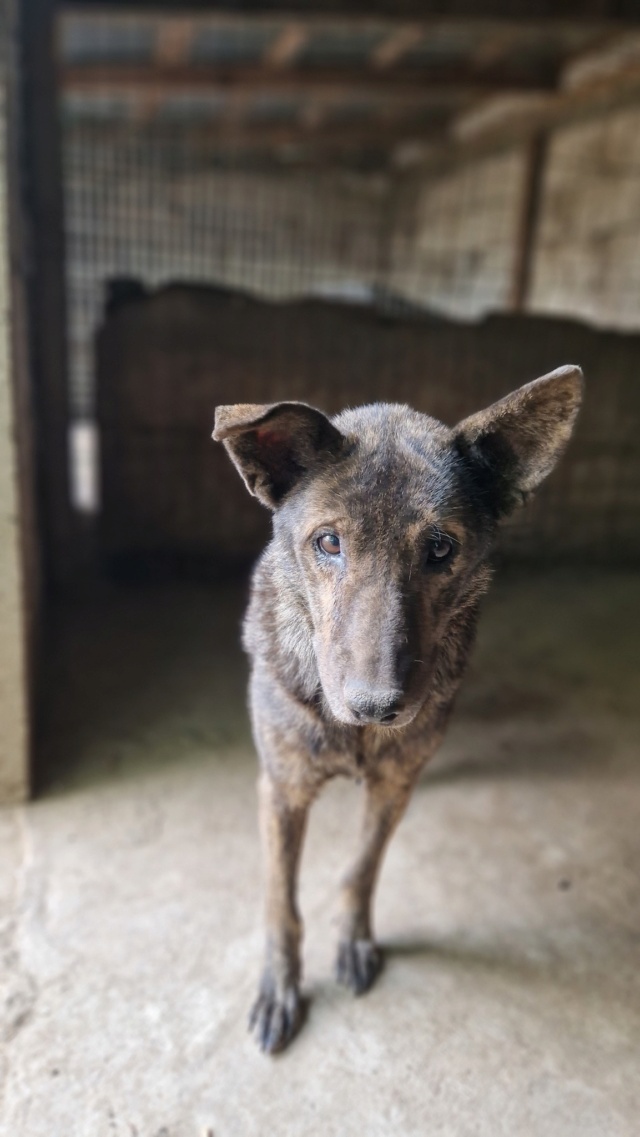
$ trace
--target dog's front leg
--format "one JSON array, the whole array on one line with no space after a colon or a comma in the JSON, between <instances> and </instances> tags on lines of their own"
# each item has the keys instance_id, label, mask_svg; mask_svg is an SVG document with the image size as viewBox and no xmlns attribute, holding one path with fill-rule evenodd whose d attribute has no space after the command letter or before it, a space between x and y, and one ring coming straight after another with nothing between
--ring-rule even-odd
<instances>
[{"instance_id":1,"label":"dog's front leg","mask_svg":"<svg viewBox=\"0 0 640 1137\"><path fill-rule=\"evenodd\" d=\"M266 772L261 775L259 786L261 834L266 867L266 957L258 997L251 1012L250 1025L262 1049L270 1054L283 1049L295 1034L300 1022L300 944L302 928L296 898L298 869L308 812L313 796L312 790L276 781Z\"/></svg>"},{"instance_id":2,"label":"dog's front leg","mask_svg":"<svg viewBox=\"0 0 640 1137\"><path fill-rule=\"evenodd\" d=\"M373 939L371 913L373 893L386 846L405 810L416 779L399 778L396 769L382 770L367 778L364 815L359 851L354 862L342 883L341 895L342 907L336 974L339 981L359 996L370 988L381 968L381 954Z\"/></svg>"}]
</instances>

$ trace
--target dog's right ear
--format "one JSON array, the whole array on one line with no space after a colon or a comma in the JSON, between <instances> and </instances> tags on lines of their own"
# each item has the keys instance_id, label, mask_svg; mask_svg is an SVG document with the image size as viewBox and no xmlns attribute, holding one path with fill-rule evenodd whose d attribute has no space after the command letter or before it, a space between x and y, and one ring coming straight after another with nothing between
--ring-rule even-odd
<instances>
[{"instance_id":1,"label":"dog's right ear","mask_svg":"<svg viewBox=\"0 0 640 1137\"><path fill-rule=\"evenodd\" d=\"M266 405L241 404L217 407L215 414L214 440L222 442L251 493L270 509L275 509L297 482L317 464L344 452L346 440L323 413L303 403L294 401Z\"/></svg>"},{"instance_id":2,"label":"dog's right ear","mask_svg":"<svg viewBox=\"0 0 640 1137\"><path fill-rule=\"evenodd\" d=\"M471 415L455 428L457 449L474 471L477 484L483 488L485 500L496 518L504 517L517 505L522 503L551 471L568 442L580 407L583 389L583 377L580 367L569 365L558 369L518 389L479 413Z\"/></svg>"}]
</instances>

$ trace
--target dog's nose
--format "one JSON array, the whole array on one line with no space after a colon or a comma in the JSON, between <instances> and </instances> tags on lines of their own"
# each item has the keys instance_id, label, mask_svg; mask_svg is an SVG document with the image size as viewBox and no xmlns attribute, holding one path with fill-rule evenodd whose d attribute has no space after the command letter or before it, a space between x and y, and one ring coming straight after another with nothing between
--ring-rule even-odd
<instances>
[{"instance_id":1,"label":"dog's nose","mask_svg":"<svg viewBox=\"0 0 640 1137\"><path fill-rule=\"evenodd\" d=\"M359 721L363 723L388 725L396 719L401 708L401 693L398 689L390 690L381 690L369 688L350 682L345 685L345 696L348 708Z\"/></svg>"}]
</instances>

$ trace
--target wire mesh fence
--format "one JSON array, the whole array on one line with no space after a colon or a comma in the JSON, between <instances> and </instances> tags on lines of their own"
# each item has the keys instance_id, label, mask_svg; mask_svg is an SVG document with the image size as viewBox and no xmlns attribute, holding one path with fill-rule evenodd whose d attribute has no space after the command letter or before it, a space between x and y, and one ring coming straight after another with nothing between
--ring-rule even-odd
<instances>
[{"instance_id":1,"label":"wire mesh fence","mask_svg":"<svg viewBox=\"0 0 640 1137\"><path fill-rule=\"evenodd\" d=\"M114 278L134 278L151 287L177 280L224 285L279 299L321 294L360 300L371 299L382 280L384 229L385 185L335 173L287 174L248 170L228 156L224 166L209 157L205 138L178 125L142 129L65 128L64 154L66 209L67 264L72 358L70 384L73 413L90 415L94 402L94 338L105 308L106 282Z\"/></svg>"}]
</instances>

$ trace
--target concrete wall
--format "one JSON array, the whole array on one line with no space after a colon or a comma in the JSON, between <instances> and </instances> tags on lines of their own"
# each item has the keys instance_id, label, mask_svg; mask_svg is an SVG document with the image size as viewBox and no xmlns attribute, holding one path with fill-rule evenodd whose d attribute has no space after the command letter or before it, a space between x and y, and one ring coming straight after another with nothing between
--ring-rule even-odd
<instances>
[{"instance_id":1,"label":"concrete wall","mask_svg":"<svg viewBox=\"0 0 640 1137\"><path fill-rule=\"evenodd\" d=\"M541 189L540 205L532 256L530 286L526 306L527 311L580 317L602 328L640 330L640 103L560 130L550 136ZM523 201L525 162L523 150L518 149L465 165L448 174L411 177L403 193L412 206L398 210L390 280L396 291L447 315L471 319L510 307L516 260L517 229Z\"/></svg>"},{"instance_id":2,"label":"concrete wall","mask_svg":"<svg viewBox=\"0 0 640 1137\"><path fill-rule=\"evenodd\" d=\"M516 252L516 240L526 163L523 151L515 150L466 165L446 175L416 180L405 189L396 212L397 224L392 246L389 286L399 294L438 312L462 319L475 319L489 312L509 308Z\"/></svg>"},{"instance_id":3,"label":"concrete wall","mask_svg":"<svg viewBox=\"0 0 640 1137\"><path fill-rule=\"evenodd\" d=\"M34 630L36 593L34 532L30 510L32 504L28 447L28 409L26 403L26 344L24 311L20 275L20 219L16 209L14 175L16 166L14 129L12 28L3 22L0 29L0 51L0 804L26 797L29 785L30 655L29 648ZM3 14L5 21L9 12L5 6Z\"/></svg>"},{"instance_id":4,"label":"concrete wall","mask_svg":"<svg viewBox=\"0 0 640 1137\"><path fill-rule=\"evenodd\" d=\"M533 312L571 312L600 326L633 330L640 327L640 106L625 109L557 132L551 139L545 178L529 305Z\"/></svg>"}]
</instances>

